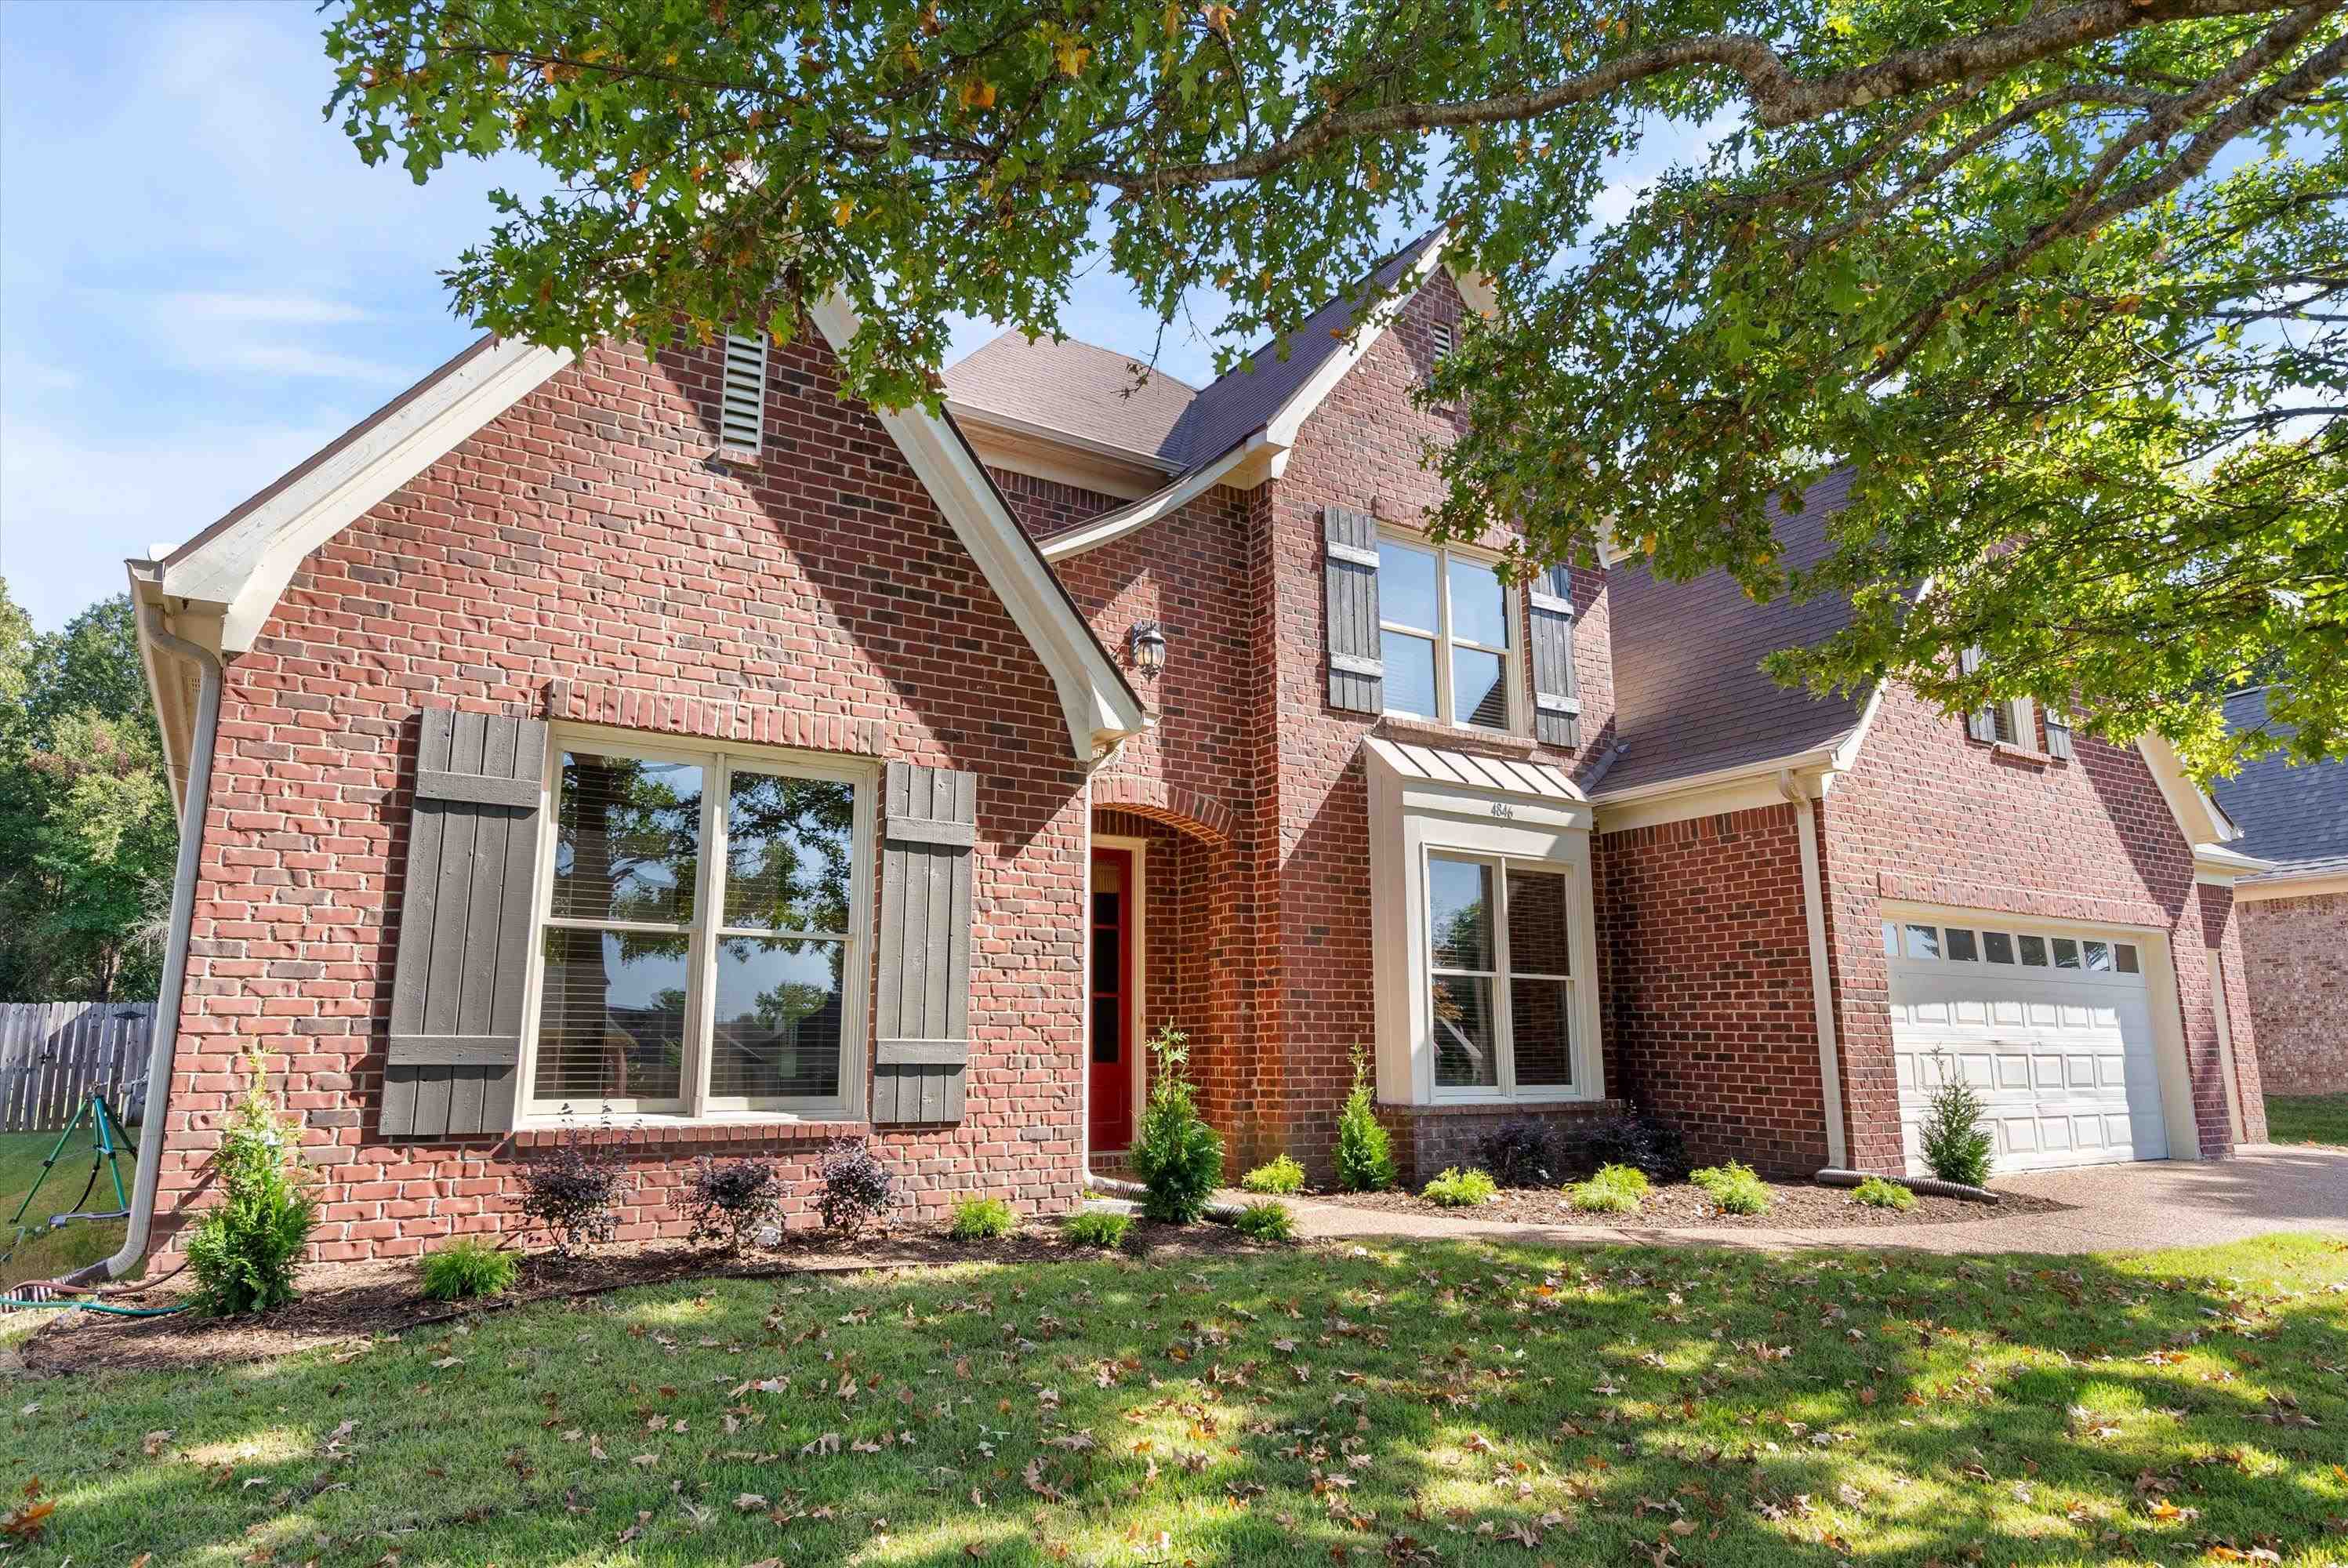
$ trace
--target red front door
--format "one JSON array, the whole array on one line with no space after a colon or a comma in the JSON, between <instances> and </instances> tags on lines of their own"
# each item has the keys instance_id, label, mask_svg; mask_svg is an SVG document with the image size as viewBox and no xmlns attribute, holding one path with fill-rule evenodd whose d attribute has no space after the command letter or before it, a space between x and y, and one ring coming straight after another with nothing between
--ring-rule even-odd
<instances>
[{"instance_id":1,"label":"red front door","mask_svg":"<svg viewBox=\"0 0 2348 1568\"><path fill-rule=\"evenodd\" d=\"M1096 849L1092 854L1091 975L1090 1148L1097 1151L1122 1151L1130 1146L1133 1130L1134 1035L1133 1026L1133 857L1130 850Z\"/></svg>"}]
</instances>

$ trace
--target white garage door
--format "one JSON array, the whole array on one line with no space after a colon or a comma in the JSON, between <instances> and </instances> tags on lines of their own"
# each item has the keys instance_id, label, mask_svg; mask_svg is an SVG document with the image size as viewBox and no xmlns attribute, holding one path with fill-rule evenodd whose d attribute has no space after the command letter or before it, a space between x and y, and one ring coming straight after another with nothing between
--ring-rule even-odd
<instances>
[{"instance_id":1,"label":"white garage door","mask_svg":"<svg viewBox=\"0 0 2348 1568\"><path fill-rule=\"evenodd\" d=\"M1943 1074L1962 1073L1987 1101L2000 1172L2093 1163L2167 1158L2168 1146L2141 950L2135 943L1983 916L1978 923L1887 920L1884 935L1904 1138L1910 1173L1922 1174L1918 1128L1928 1097Z\"/></svg>"}]
</instances>

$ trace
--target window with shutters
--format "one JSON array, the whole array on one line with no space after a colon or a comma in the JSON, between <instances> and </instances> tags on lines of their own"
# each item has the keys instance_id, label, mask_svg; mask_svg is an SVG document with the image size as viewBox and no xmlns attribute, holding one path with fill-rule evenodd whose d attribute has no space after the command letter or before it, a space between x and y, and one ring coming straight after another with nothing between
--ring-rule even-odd
<instances>
[{"instance_id":1,"label":"window with shutters","mask_svg":"<svg viewBox=\"0 0 2348 1568\"><path fill-rule=\"evenodd\" d=\"M767 384L767 344L765 335L728 334L725 335L720 413L720 448L725 456L753 461L759 459L763 445L763 418Z\"/></svg>"},{"instance_id":2,"label":"window with shutters","mask_svg":"<svg viewBox=\"0 0 2348 1568\"><path fill-rule=\"evenodd\" d=\"M1997 700L1967 715L1967 730L1971 738L1980 742L2034 751L2038 748L2035 720L2035 705L2024 697ZM1977 647L1964 650L1961 661L1964 673L1975 673L1980 667L1982 656Z\"/></svg>"},{"instance_id":3,"label":"window with shutters","mask_svg":"<svg viewBox=\"0 0 2348 1568\"><path fill-rule=\"evenodd\" d=\"M532 1114L724 1115L729 1113L847 1114L860 1104L875 783L870 774L827 761L730 750L647 749L583 735L558 735L531 1058L526 1065Z\"/></svg>"},{"instance_id":4,"label":"window with shutters","mask_svg":"<svg viewBox=\"0 0 2348 1568\"><path fill-rule=\"evenodd\" d=\"M1449 548L1382 535L1378 542L1378 601L1384 709L1386 713L1461 726L1505 731L1516 728L1517 605L1514 590L1501 581L1494 562Z\"/></svg>"}]
</instances>

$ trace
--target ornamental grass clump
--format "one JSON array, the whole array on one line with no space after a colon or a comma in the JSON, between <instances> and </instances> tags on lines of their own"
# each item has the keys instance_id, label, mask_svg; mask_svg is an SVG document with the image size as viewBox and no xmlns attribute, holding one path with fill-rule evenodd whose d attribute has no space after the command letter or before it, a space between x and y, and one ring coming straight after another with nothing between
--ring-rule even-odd
<instances>
[{"instance_id":1,"label":"ornamental grass clump","mask_svg":"<svg viewBox=\"0 0 2348 1568\"><path fill-rule=\"evenodd\" d=\"M1155 1060L1147 1107L1128 1159L1146 1189L1141 1209L1147 1217L1164 1222L1189 1224L1200 1218L1222 1177L1223 1146L1220 1137L1199 1114L1187 1072L1187 1035L1169 1025L1160 1027L1149 1048Z\"/></svg>"},{"instance_id":2,"label":"ornamental grass clump","mask_svg":"<svg viewBox=\"0 0 2348 1568\"><path fill-rule=\"evenodd\" d=\"M422 1293L431 1300L449 1302L499 1295L510 1287L519 1272L519 1261L513 1253L500 1250L481 1236L467 1235L456 1238L422 1257L420 1273Z\"/></svg>"},{"instance_id":3,"label":"ornamental grass clump","mask_svg":"<svg viewBox=\"0 0 2348 1568\"><path fill-rule=\"evenodd\" d=\"M1117 1251L1126 1244L1133 1222L1130 1214L1106 1209L1086 1209L1068 1217L1064 1223L1064 1233L1072 1243L1104 1251Z\"/></svg>"},{"instance_id":4,"label":"ornamental grass clump","mask_svg":"<svg viewBox=\"0 0 2348 1568\"><path fill-rule=\"evenodd\" d=\"M1426 1200L1443 1207L1479 1206L1490 1202L1497 1195L1498 1188L1490 1175L1481 1170L1470 1169L1464 1171L1447 1167L1426 1185L1421 1195Z\"/></svg>"},{"instance_id":5,"label":"ornamental grass clump","mask_svg":"<svg viewBox=\"0 0 2348 1568\"><path fill-rule=\"evenodd\" d=\"M1733 1161L1725 1166L1701 1169L1692 1171L1689 1180L1708 1195L1721 1212L1752 1216L1765 1212L1774 1202L1769 1187L1749 1167Z\"/></svg>"},{"instance_id":6,"label":"ornamental grass clump","mask_svg":"<svg viewBox=\"0 0 2348 1568\"><path fill-rule=\"evenodd\" d=\"M974 1196L957 1199L953 1208L949 1233L952 1239L963 1242L998 1239L1009 1236L1017 1229L1017 1215L1008 1202L1001 1198Z\"/></svg>"},{"instance_id":7,"label":"ornamental grass clump","mask_svg":"<svg viewBox=\"0 0 2348 1568\"><path fill-rule=\"evenodd\" d=\"M257 1045L246 1057L249 1087L230 1115L216 1161L222 1202L205 1212L190 1236L186 1253L197 1282L191 1302L201 1314L214 1315L266 1311L296 1299L295 1268L318 1216L315 1198L304 1190L300 1161L299 1119L283 1112L267 1081L267 1054Z\"/></svg>"},{"instance_id":8,"label":"ornamental grass clump","mask_svg":"<svg viewBox=\"0 0 2348 1568\"><path fill-rule=\"evenodd\" d=\"M1879 1177L1869 1177L1852 1191L1851 1201L1861 1205L1907 1212L1914 1207L1917 1200L1913 1191L1905 1185Z\"/></svg>"},{"instance_id":9,"label":"ornamental grass clump","mask_svg":"<svg viewBox=\"0 0 2348 1568\"><path fill-rule=\"evenodd\" d=\"M1938 1082L1927 1102L1920 1130L1920 1150L1928 1167L1937 1179L1978 1188L1988 1181L1995 1146L1993 1135L1982 1125L1987 1104L1965 1079L1961 1065L1953 1065L1943 1053L1933 1054Z\"/></svg>"},{"instance_id":10,"label":"ornamental grass clump","mask_svg":"<svg viewBox=\"0 0 2348 1568\"><path fill-rule=\"evenodd\" d=\"M1578 1212L1622 1213L1636 1212L1651 1186L1644 1173L1633 1166L1609 1164L1588 1180L1567 1189L1570 1203Z\"/></svg>"},{"instance_id":11,"label":"ornamental grass clump","mask_svg":"<svg viewBox=\"0 0 2348 1568\"><path fill-rule=\"evenodd\" d=\"M1335 1172L1340 1188L1349 1191L1381 1191L1395 1186L1398 1177L1387 1131L1376 1119L1365 1051L1357 1044L1353 1049L1354 1083L1340 1115L1334 1159Z\"/></svg>"},{"instance_id":12,"label":"ornamental grass clump","mask_svg":"<svg viewBox=\"0 0 2348 1568\"><path fill-rule=\"evenodd\" d=\"M1233 1222L1239 1232L1251 1240L1267 1243L1283 1243L1293 1239L1294 1233L1294 1218L1287 1206L1272 1199L1264 1199L1249 1204L1240 1212Z\"/></svg>"},{"instance_id":13,"label":"ornamental grass clump","mask_svg":"<svg viewBox=\"0 0 2348 1568\"><path fill-rule=\"evenodd\" d=\"M1292 1195L1302 1191L1305 1182L1305 1173L1301 1164L1284 1153L1265 1164L1245 1172L1241 1181L1241 1188L1249 1192L1280 1195Z\"/></svg>"}]
</instances>

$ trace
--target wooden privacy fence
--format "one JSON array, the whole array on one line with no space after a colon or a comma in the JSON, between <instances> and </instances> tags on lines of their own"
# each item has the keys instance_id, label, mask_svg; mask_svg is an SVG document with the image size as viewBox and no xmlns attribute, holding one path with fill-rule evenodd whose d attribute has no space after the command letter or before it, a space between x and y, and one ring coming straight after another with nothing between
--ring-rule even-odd
<instances>
[{"instance_id":1,"label":"wooden privacy fence","mask_svg":"<svg viewBox=\"0 0 2348 1568\"><path fill-rule=\"evenodd\" d=\"M0 1132L57 1130L65 1127L92 1088L104 1093L117 1115L134 1119L139 1111L133 1102L148 1071L154 1003L0 1003Z\"/></svg>"}]
</instances>

